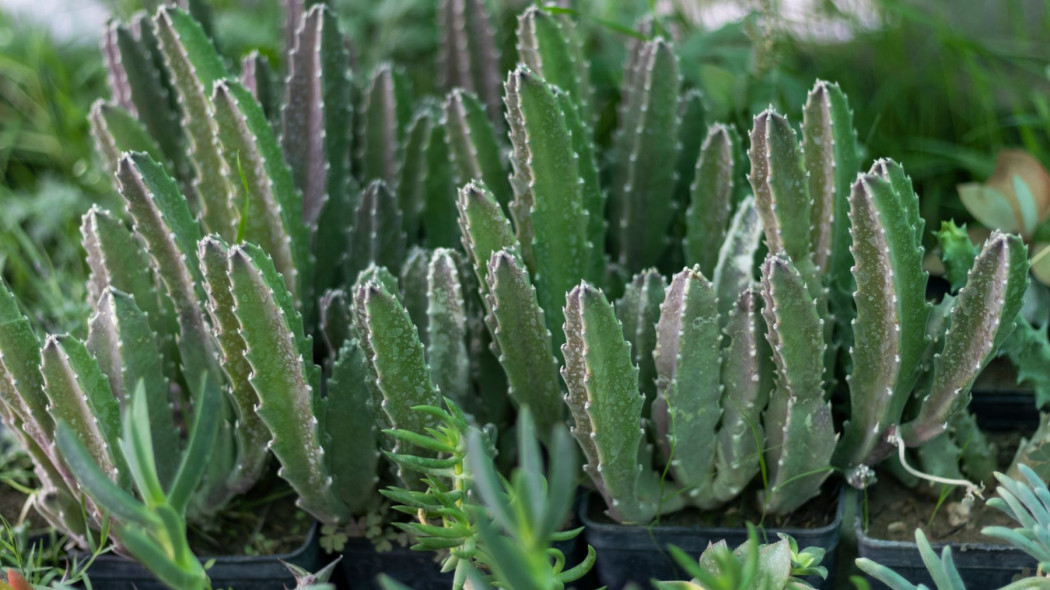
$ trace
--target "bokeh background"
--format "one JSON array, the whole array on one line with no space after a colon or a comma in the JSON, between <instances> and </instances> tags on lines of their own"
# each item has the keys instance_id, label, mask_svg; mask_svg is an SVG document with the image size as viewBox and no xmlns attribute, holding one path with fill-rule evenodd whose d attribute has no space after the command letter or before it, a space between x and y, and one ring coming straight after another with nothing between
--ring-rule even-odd
<instances>
[{"instance_id":1,"label":"bokeh background","mask_svg":"<svg viewBox=\"0 0 1050 590\"><path fill-rule=\"evenodd\" d=\"M592 68L595 85L614 95L623 61L624 28L652 13L670 16L688 84L703 89L711 120L732 121L747 130L752 114L772 104L784 112L798 112L815 78L838 81L852 101L860 141L866 154L896 158L910 172L920 192L928 229L936 228L941 219L970 220L958 198L956 184L988 178L1000 149L1017 146L1050 165L1050 0L576 0L568 3L601 51ZM153 8L157 0L0 0L0 269L38 323L52 331L75 330L86 314L81 308L84 271L77 232L80 217L92 203L115 205L112 186L94 155L86 118L91 102L109 94L97 45L102 28L111 14L125 19L136 11ZM369 48L357 56L364 72L380 60L393 59L406 66L419 95L434 89L433 60L436 51L435 0L331 0L356 47ZM255 49L277 61L282 40L279 0L216 0L212 5L223 53L232 59ZM491 0L505 37L513 34L513 18L527 2L520 0ZM607 104L597 131L600 141L615 125L615 104ZM504 59L513 61L513 51L505 50Z\"/></svg>"}]
</instances>

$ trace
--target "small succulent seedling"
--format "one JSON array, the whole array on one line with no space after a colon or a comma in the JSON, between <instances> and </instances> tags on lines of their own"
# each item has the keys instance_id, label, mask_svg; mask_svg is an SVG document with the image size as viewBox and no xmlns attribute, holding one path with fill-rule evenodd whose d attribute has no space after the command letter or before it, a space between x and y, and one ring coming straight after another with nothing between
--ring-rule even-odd
<instances>
[{"instance_id":1,"label":"small succulent seedling","mask_svg":"<svg viewBox=\"0 0 1050 590\"><path fill-rule=\"evenodd\" d=\"M799 551L796 541L788 535L780 534L780 541L760 545L756 528L748 524L748 540L731 551L724 540L710 544L701 555L698 562L673 545L669 547L670 553L680 567L693 578L689 581L654 581L654 587L660 590L695 590L704 588L730 590L742 590L756 588L775 590L812 590L812 586L802 578L813 575L826 580L828 573L827 568L819 565L824 556L824 550L813 546Z\"/></svg>"},{"instance_id":2,"label":"small succulent seedling","mask_svg":"<svg viewBox=\"0 0 1050 590\"><path fill-rule=\"evenodd\" d=\"M465 415L452 401L445 400L446 409L421 405L413 410L436 418L439 425L426 436L407 430L386 431L394 438L437 453L437 457L397 454L389 456L403 468L421 472L425 486L421 492L389 487L381 493L397 503L395 509L416 516L417 522L396 524L416 537L416 548L444 553L441 571L454 572L453 588L488 587L491 581L509 587L525 586L555 590L584 576L596 561L592 547L584 561L566 569L565 555L551 544L574 538L582 529L559 532L571 510L576 467L570 439L563 425L545 438L552 449L549 480L544 477L543 461L535 426L527 406L519 415L517 437L520 466L505 480L495 472L492 444L496 433L469 426Z\"/></svg>"}]
</instances>

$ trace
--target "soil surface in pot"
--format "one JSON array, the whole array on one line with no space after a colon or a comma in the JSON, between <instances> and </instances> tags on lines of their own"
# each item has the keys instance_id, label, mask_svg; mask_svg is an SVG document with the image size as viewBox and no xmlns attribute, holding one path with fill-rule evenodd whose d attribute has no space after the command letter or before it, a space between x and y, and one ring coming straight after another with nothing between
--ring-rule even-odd
<instances>
[{"instance_id":1,"label":"soil surface in pot","mask_svg":"<svg viewBox=\"0 0 1050 590\"><path fill-rule=\"evenodd\" d=\"M0 483L0 514L12 527L18 523L27 499L25 494L11 486ZM26 511L26 520L29 530L35 531L47 528L48 524L32 507Z\"/></svg>"},{"instance_id":2,"label":"soil surface in pot","mask_svg":"<svg viewBox=\"0 0 1050 590\"><path fill-rule=\"evenodd\" d=\"M1031 386L1026 383L1018 385L1017 378L1017 370L1009 361L1002 357L996 357L980 372L973 385L973 391L997 392L1008 391L1032 391Z\"/></svg>"},{"instance_id":3,"label":"soil surface in pot","mask_svg":"<svg viewBox=\"0 0 1050 590\"><path fill-rule=\"evenodd\" d=\"M656 524L662 526L718 527L731 528L744 528L748 522L760 527L780 529L813 529L825 526L834 521L838 504L839 482L833 478L828 478L834 480L825 483L819 496L808 502L790 515L780 518L762 514L755 501L755 490L749 489L742 494L733 502L717 510L703 511L693 508L689 508L662 516ZM605 514L605 506L600 497L595 495L595 501L589 502L588 515L593 521L601 523L616 523Z\"/></svg>"},{"instance_id":4,"label":"soil surface in pot","mask_svg":"<svg viewBox=\"0 0 1050 590\"><path fill-rule=\"evenodd\" d=\"M998 540L980 534L984 526L1003 526L1014 528L1018 524L999 510L987 507L984 501L977 499L970 510L968 520L961 504L963 493L959 490L952 491L938 507L939 499L931 487L926 492L906 487L891 475L882 472L877 483L860 500L859 510L865 510L863 503L867 501L867 534L872 538L895 541L914 542L914 529L921 528L931 542L976 543L1000 544ZM1018 433L985 433L997 445L999 470L1005 472L1015 453L1022 435ZM987 481L984 493L985 499L995 496L996 486Z\"/></svg>"},{"instance_id":5,"label":"soil surface in pot","mask_svg":"<svg viewBox=\"0 0 1050 590\"><path fill-rule=\"evenodd\" d=\"M201 556L234 555L278 555L295 551L304 543L314 519L295 505L296 494L282 482L279 484L257 486L248 496L234 500L209 527L191 526L188 531L190 544L196 554Z\"/></svg>"}]
</instances>

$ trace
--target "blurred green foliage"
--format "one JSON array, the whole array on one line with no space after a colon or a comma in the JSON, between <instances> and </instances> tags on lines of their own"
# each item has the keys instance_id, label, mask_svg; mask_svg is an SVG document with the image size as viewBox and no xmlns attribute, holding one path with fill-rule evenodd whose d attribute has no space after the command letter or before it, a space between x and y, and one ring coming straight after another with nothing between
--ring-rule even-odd
<instances>
[{"instance_id":1,"label":"blurred green foliage","mask_svg":"<svg viewBox=\"0 0 1050 590\"><path fill-rule=\"evenodd\" d=\"M782 40L782 68L805 80L815 77L838 81L845 92L856 98L856 125L869 156L889 157L901 162L910 172L922 198L922 212L929 228L937 228L940 220L952 218L962 221L970 219L955 193L957 183L988 178L994 169L996 153L1006 146L1024 147L1046 165L1050 163L1050 37L1050 3L1045 0L1013 0L990 3L973 0L879 0L872 2L883 26L855 30L853 39L830 46L787 37ZM833 14L841 1L822 0L824 8Z\"/></svg>"},{"instance_id":2,"label":"blurred green foliage","mask_svg":"<svg viewBox=\"0 0 1050 590\"><path fill-rule=\"evenodd\" d=\"M62 44L55 41L45 29L19 21L0 11L0 191L35 188L41 178L50 175L95 195L108 191L109 180L91 165L92 145L88 132L87 113L93 99L104 92L104 73L97 49L73 44Z\"/></svg>"},{"instance_id":3,"label":"blurred green foliage","mask_svg":"<svg viewBox=\"0 0 1050 590\"><path fill-rule=\"evenodd\" d=\"M785 112L797 112L814 78L835 80L857 103L856 125L866 157L894 157L910 171L920 193L927 227L937 227L941 219L969 220L955 192L956 184L990 176L998 149L1018 145L1050 165L1050 37L1050 0L1014 0L992 3L975 0L815 0L812 17L837 20L849 34L830 40L796 34L782 12L790 0L752 0L740 3L748 12L743 19L713 29L701 27L687 17L726 0L574 0L566 2L585 34L598 113L595 130L599 144L608 145L615 125L618 90L628 37L623 31L658 13L654 30L675 38L686 85L703 89L709 121L727 121L748 129L752 114L771 104ZM52 328L77 329L72 319L84 316L68 302L82 300L83 266L77 242L77 220L90 204L112 198L112 183L96 162L85 116L93 99L109 95L97 47L57 43L43 29L17 24L0 9L0 260L0 268L36 320ZM434 0L330 0L352 42L351 55L358 78L384 60L403 65L419 95L437 92L434 61L439 47ZM256 48L276 64L283 39L280 0L214 0L210 2L221 50L232 62ZM490 0L506 69L512 67L516 16L529 0ZM142 9L152 9L161 0L103 0L114 15L125 18ZM851 7L859 7L871 13L861 17Z\"/></svg>"},{"instance_id":4,"label":"blurred green foliage","mask_svg":"<svg viewBox=\"0 0 1050 590\"><path fill-rule=\"evenodd\" d=\"M96 165L86 117L92 100L105 91L104 71L96 47L57 43L44 28L16 20L0 10L0 212L0 266L4 278L24 299L31 317L42 325L69 330L78 328L75 318L85 317L77 302L83 301L84 272L77 232L80 216L93 203L111 198L111 179Z\"/></svg>"}]
</instances>

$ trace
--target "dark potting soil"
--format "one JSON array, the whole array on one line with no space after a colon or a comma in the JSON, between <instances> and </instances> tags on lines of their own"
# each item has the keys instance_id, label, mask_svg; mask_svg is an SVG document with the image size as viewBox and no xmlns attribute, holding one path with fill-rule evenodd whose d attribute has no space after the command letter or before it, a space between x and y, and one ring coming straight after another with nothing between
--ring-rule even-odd
<instances>
[{"instance_id":1,"label":"dark potting soil","mask_svg":"<svg viewBox=\"0 0 1050 590\"><path fill-rule=\"evenodd\" d=\"M973 387L974 391L996 392L1009 391L1031 390L1030 385L1017 383L1017 371L1014 365L1001 356L992 360L981 372L976 379Z\"/></svg>"},{"instance_id":2,"label":"dark potting soil","mask_svg":"<svg viewBox=\"0 0 1050 590\"><path fill-rule=\"evenodd\" d=\"M840 490L838 481L830 477L831 481L825 483L819 495L789 515L782 517L763 515L755 499L755 492L750 488L738 497L734 502L715 510L702 511L691 507L661 517L653 525L706 527L744 528L749 522L759 527L770 529L813 529L823 527L831 523L835 518ZM596 522L616 523L605 514L606 507L600 496L595 495L588 507L588 516Z\"/></svg>"},{"instance_id":3,"label":"dark potting soil","mask_svg":"<svg viewBox=\"0 0 1050 590\"><path fill-rule=\"evenodd\" d=\"M295 505L296 495L286 486L281 485L256 493L252 493L246 498L233 502L209 527L191 526L188 532L190 544L196 554L200 556L233 555L277 555L291 552L303 545L313 521L312 517Z\"/></svg>"},{"instance_id":4,"label":"dark potting soil","mask_svg":"<svg viewBox=\"0 0 1050 590\"><path fill-rule=\"evenodd\" d=\"M20 491L8 485L0 484L0 514L7 523L13 526L18 524L28 497ZM46 529L48 524L32 507L26 511L25 517L29 530L34 531Z\"/></svg>"},{"instance_id":5,"label":"dark potting soil","mask_svg":"<svg viewBox=\"0 0 1050 590\"><path fill-rule=\"evenodd\" d=\"M867 533L870 537L884 540L914 542L915 528L921 528L931 542L976 543L1001 543L980 533L982 527L993 526L1017 527L1016 522L997 509L987 507L984 500L976 499L968 512L963 505L963 492L956 489L939 504L939 490L924 483L917 489L908 488L891 475L883 473L876 484L860 497L862 516L866 513ZM997 463L1000 471L1005 472L1014 456L1022 434L1018 432L986 433L997 446ZM996 495L994 482L987 482L983 496L987 499Z\"/></svg>"}]
</instances>

